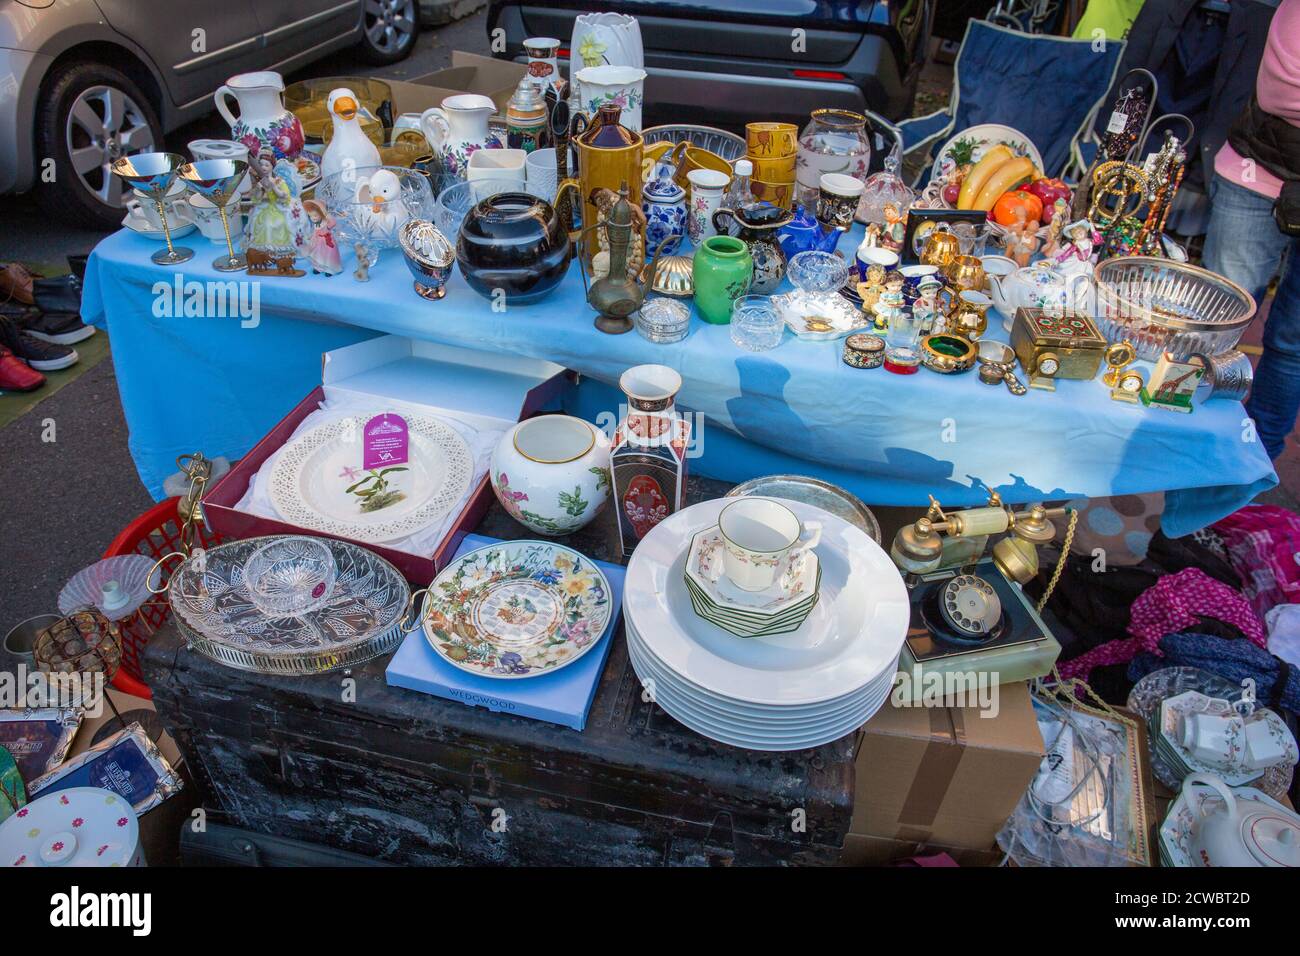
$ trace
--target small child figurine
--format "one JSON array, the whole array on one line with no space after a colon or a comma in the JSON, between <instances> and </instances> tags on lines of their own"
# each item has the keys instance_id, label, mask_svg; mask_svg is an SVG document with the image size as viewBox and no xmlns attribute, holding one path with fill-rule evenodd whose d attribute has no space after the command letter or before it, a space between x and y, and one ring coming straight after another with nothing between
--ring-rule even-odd
<instances>
[{"instance_id":1,"label":"small child figurine","mask_svg":"<svg viewBox=\"0 0 1300 956\"><path fill-rule=\"evenodd\" d=\"M1048 228L1048 235L1043 244L1041 251L1044 256L1050 258L1056 255L1062 248L1061 238L1066 224L1066 220L1070 210L1068 204L1062 199L1058 198L1053 205L1053 216Z\"/></svg>"},{"instance_id":2,"label":"small child figurine","mask_svg":"<svg viewBox=\"0 0 1300 956\"><path fill-rule=\"evenodd\" d=\"M890 251L901 252L906 231L906 214L896 203L890 202L884 205L884 214L886 221L881 234L881 245Z\"/></svg>"},{"instance_id":3,"label":"small child figurine","mask_svg":"<svg viewBox=\"0 0 1300 956\"><path fill-rule=\"evenodd\" d=\"M340 273L343 269L340 254L333 233L337 223L320 202L315 200L307 200L302 204L313 226L313 231L306 253L314 274L321 274L327 277Z\"/></svg>"},{"instance_id":4,"label":"small child figurine","mask_svg":"<svg viewBox=\"0 0 1300 956\"><path fill-rule=\"evenodd\" d=\"M1028 266L1039 246L1039 240L1036 234L1040 225L1037 220L1029 220L1022 206L1015 210L1016 223L1008 227L1009 231L1005 241L1005 253L1021 267Z\"/></svg>"}]
</instances>

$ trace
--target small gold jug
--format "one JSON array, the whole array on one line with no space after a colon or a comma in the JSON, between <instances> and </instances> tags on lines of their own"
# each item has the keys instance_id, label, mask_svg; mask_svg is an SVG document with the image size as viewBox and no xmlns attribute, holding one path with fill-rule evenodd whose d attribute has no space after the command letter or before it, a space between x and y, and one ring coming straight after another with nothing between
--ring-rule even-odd
<instances>
[{"instance_id":1,"label":"small gold jug","mask_svg":"<svg viewBox=\"0 0 1300 956\"><path fill-rule=\"evenodd\" d=\"M959 240L946 223L941 223L930 231L922 249L919 254L920 264L938 266L942 271L953 258L959 254Z\"/></svg>"}]
</instances>

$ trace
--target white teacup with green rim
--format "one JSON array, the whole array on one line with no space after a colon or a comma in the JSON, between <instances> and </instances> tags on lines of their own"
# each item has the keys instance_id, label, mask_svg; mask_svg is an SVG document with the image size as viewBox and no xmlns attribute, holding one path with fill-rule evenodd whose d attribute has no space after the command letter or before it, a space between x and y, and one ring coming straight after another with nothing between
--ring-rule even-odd
<instances>
[{"instance_id":1,"label":"white teacup with green rim","mask_svg":"<svg viewBox=\"0 0 1300 956\"><path fill-rule=\"evenodd\" d=\"M719 531L723 540L723 568L726 575L738 588L748 591L762 591L772 586L787 561L796 559L799 553L815 548L820 540L822 528L819 522L803 522L786 506L774 500L760 497L745 497L725 507L719 517Z\"/></svg>"}]
</instances>

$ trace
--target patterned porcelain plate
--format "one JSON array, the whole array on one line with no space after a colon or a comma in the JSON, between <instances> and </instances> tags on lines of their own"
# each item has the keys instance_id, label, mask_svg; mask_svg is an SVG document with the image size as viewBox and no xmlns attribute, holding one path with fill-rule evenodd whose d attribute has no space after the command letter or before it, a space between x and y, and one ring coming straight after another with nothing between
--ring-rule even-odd
<instances>
[{"instance_id":1,"label":"patterned porcelain plate","mask_svg":"<svg viewBox=\"0 0 1300 956\"><path fill-rule=\"evenodd\" d=\"M355 416L322 425L285 444L273 467L270 490L273 505L282 518L304 528L371 543L381 543L411 535L441 521L464 496L472 479L473 457L466 442L454 428L437 418L408 415L409 458L404 471L390 471L381 476L388 486L382 496L359 497L354 486L368 476L379 474L361 470L361 431L370 416ZM377 508L377 501L392 500ZM375 488L372 481L361 490Z\"/></svg>"},{"instance_id":2,"label":"patterned porcelain plate","mask_svg":"<svg viewBox=\"0 0 1300 956\"><path fill-rule=\"evenodd\" d=\"M1159 831L1160 853L1163 865L1174 867L1190 867L1200 865L1193 860L1190 848L1190 840L1193 822L1209 807L1222 807L1224 801L1216 792L1206 786L1194 786L1182 790L1171 805ZM1238 799L1257 801L1279 810L1290 816L1291 811L1257 789L1246 787L1234 788L1233 792Z\"/></svg>"},{"instance_id":3,"label":"patterned porcelain plate","mask_svg":"<svg viewBox=\"0 0 1300 956\"><path fill-rule=\"evenodd\" d=\"M796 292L773 295L772 301L788 329L799 339L810 341L823 341L839 339L872 324L873 320L837 293L813 297Z\"/></svg>"},{"instance_id":4,"label":"patterned porcelain plate","mask_svg":"<svg viewBox=\"0 0 1300 956\"><path fill-rule=\"evenodd\" d=\"M776 616L815 593L819 570L817 555L814 551L803 551L782 559L774 584L765 590L754 592L743 590L732 583L723 569L723 541L716 525L693 535L686 565L687 577L720 609L731 609L768 617Z\"/></svg>"},{"instance_id":5,"label":"patterned porcelain plate","mask_svg":"<svg viewBox=\"0 0 1300 956\"><path fill-rule=\"evenodd\" d=\"M1208 772L1220 775L1229 786L1241 786L1256 780L1264 774L1265 770L1247 770L1228 758L1208 760L1194 756L1178 740L1178 724L1182 714L1201 713L1231 716L1236 713L1226 701L1209 697L1193 690L1162 701L1160 713L1160 742L1168 755L1188 768L1189 772ZM1265 720L1271 731L1281 740L1289 740L1289 751L1285 763L1292 764L1296 763L1295 742L1279 716L1267 709L1260 709L1249 720Z\"/></svg>"},{"instance_id":6,"label":"patterned porcelain plate","mask_svg":"<svg viewBox=\"0 0 1300 956\"><path fill-rule=\"evenodd\" d=\"M612 614L610 587L599 567L587 557L559 544L537 541L511 541L484 547L463 555L440 573L429 586L422 616L423 631L434 651L456 667L481 676L509 679L527 678L550 673L576 661L600 641Z\"/></svg>"},{"instance_id":7,"label":"patterned porcelain plate","mask_svg":"<svg viewBox=\"0 0 1300 956\"><path fill-rule=\"evenodd\" d=\"M171 575L167 597L190 647L229 666L265 673L288 674L322 673L362 662L393 649L403 636L402 619L410 590L400 572L388 562L358 545L324 538L335 559L336 571L329 601L299 617L271 617L258 610L249 596L243 569L252 554L275 537L262 537L220 544L201 553L197 550Z\"/></svg>"},{"instance_id":8,"label":"patterned porcelain plate","mask_svg":"<svg viewBox=\"0 0 1300 956\"><path fill-rule=\"evenodd\" d=\"M785 634L798 629L811 613L817 602L817 593L812 594L806 601L794 606L789 612L760 624L722 612L694 587L688 577L686 584L692 606L699 617L739 637L748 638Z\"/></svg>"},{"instance_id":9,"label":"patterned porcelain plate","mask_svg":"<svg viewBox=\"0 0 1300 956\"><path fill-rule=\"evenodd\" d=\"M689 594L696 599L697 608L702 606L708 613L708 617L733 621L753 629L764 629L774 624L787 623L792 620L801 619L806 616L817 602L817 592L820 582L820 567L817 578L811 590L802 600L792 603L778 614L772 615L757 614L720 606L688 576L685 581Z\"/></svg>"},{"instance_id":10,"label":"patterned porcelain plate","mask_svg":"<svg viewBox=\"0 0 1300 956\"><path fill-rule=\"evenodd\" d=\"M1017 129L998 124L980 124L966 129L950 138L938 151L932 166L932 178L939 179L945 172L944 168L950 158L954 164L978 162L987 150L996 145L1001 144L1008 146L1015 156L1024 156L1030 158L1036 169L1042 170L1042 157L1031 140Z\"/></svg>"}]
</instances>

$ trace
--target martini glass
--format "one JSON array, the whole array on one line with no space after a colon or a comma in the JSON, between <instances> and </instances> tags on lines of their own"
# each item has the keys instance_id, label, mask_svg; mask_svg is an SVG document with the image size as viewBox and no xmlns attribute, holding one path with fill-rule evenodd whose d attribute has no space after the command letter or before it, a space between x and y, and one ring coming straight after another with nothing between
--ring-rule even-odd
<instances>
[{"instance_id":1,"label":"martini glass","mask_svg":"<svg viewBox=\"0 0 1300 956\"><path fill-rule=\"evenodd\" d=\"M248 165L245 161L225 159L209 159L187 164L179 168L178 175L187 188L208 200L218 209L225 232L229 255L213 260L213 269L224 272L240 271L246 268L245 255L235 253L231 239L227 211L227 205L235 195L248 170Z\"/></svg>"},{"instance_id":2,"label":"martini glass","mask_svg":"<svg viewBox=\"0 0 1300 956\"><path fill-rule=\"evenodd\" d=\"M167 246L166 251L159 250L152 255L152 262L161 265L176 265L190 260L194 254L191 249L173 246L166 214L165 201L168 192L175 180L179 168L185 164L184 158L176 154L155 152L137 154L121 157L112 164L111 171L131 186L155 201L162 225Z\"/></svg>"}]
</instances>

